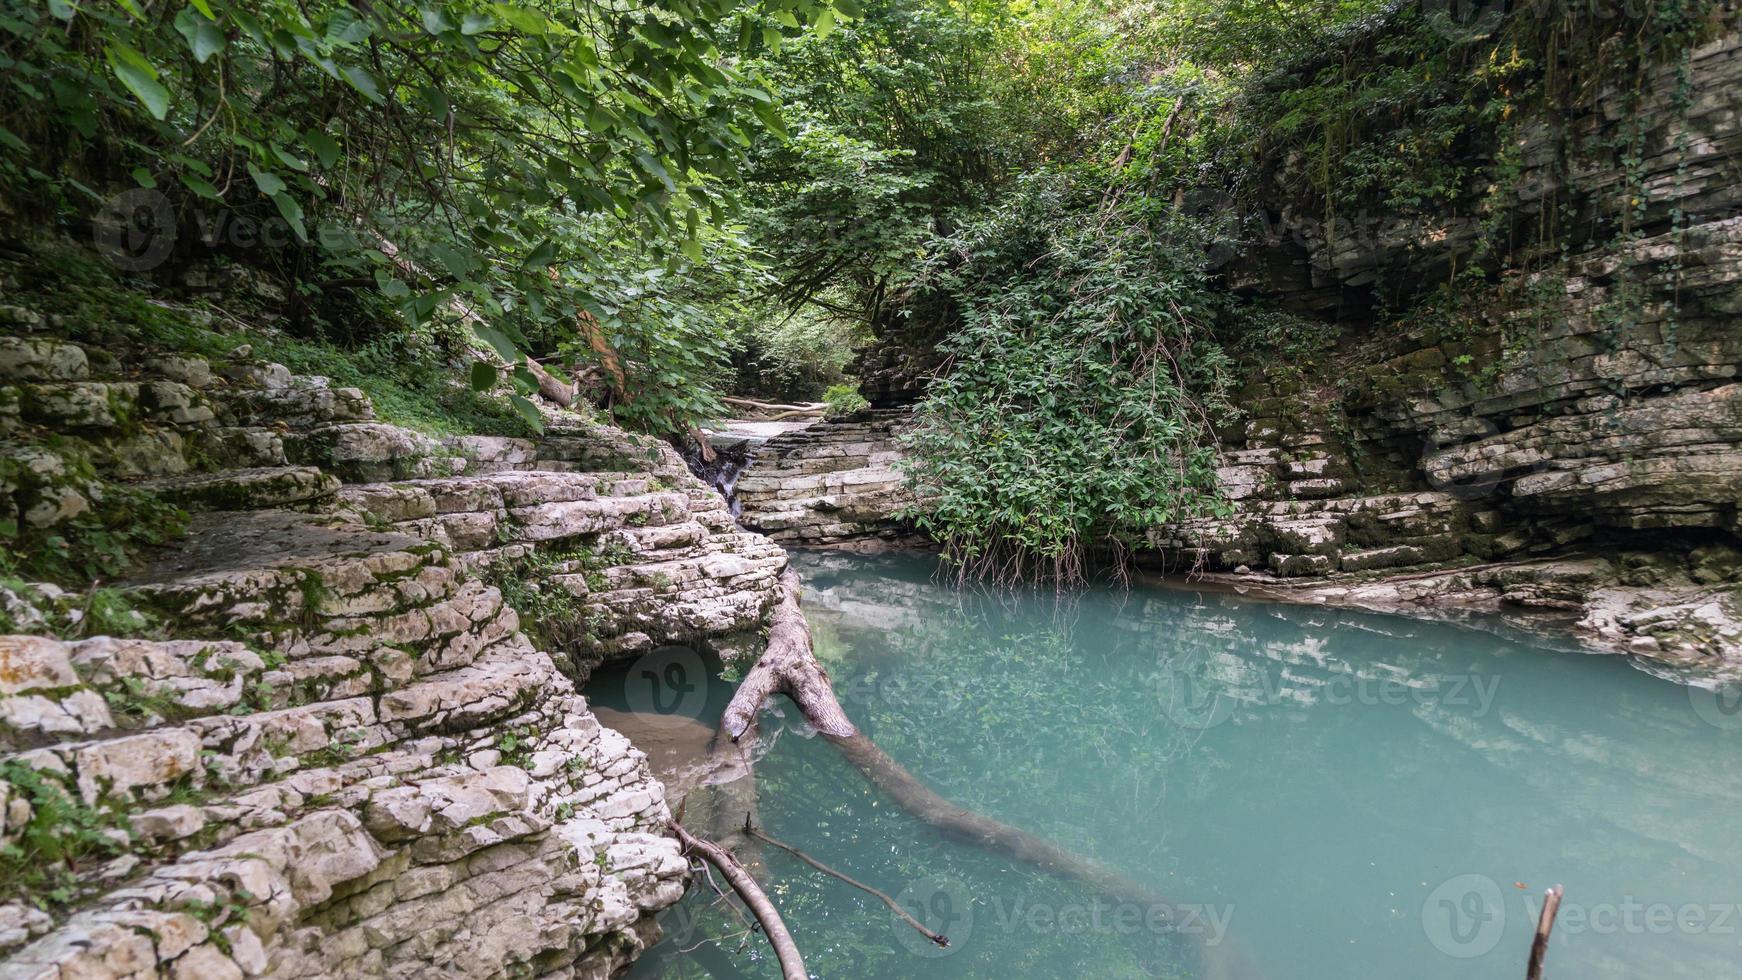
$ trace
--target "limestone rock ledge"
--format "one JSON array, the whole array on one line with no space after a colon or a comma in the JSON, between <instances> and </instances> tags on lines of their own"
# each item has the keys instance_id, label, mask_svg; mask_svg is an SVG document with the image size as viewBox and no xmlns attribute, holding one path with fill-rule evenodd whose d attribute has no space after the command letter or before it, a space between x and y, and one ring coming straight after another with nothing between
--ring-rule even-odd
<instances>
[{"instance_id":1,"label":"limestone rock ledge","mask_svg":"<svg viewBox=\"0 0 1742 980\"><path fill-rule=\"evenodd\" d=\"M891 541L911 536L911 530L897 515L913 501L904 476L895 466L901 455L895 439L899 426L909 415L908 411L871 409L840 420L828 420L769 440L758 448L734 489L744 525L784 544L827 545L880 540Z\"/></svg>"},{"instance_id":2,"label":"limestone rock ledge","mask_svg":"<svg viewBox=\"0 0 1742 980\"><path fill-rule=\"evenodd\" d=\"M171 501L193 513L186 537L104 591L135 611L100 623L127 636L92 635L98 596L30 582L0 592L0 842L16 850L0 871L0 978L326 976L609 977L658 935L652 915L681 896L689 870L666 836L667 800L640 752L595 718L574 685L589 664L675 641L729 647L759 629L786 555L759 535L738 531L719 496L692 478L670 448L568 415L553 415L542 439L438 438L379 422L364 394L236 354L222 363L156 351L118 357L39 333L0 338L0 517L51 530L102 510L124 492ZM503 598L512 585L532 616L565 616L575 627L551 653L531 638L556 634Z\"/></svg>"}]
</instances>

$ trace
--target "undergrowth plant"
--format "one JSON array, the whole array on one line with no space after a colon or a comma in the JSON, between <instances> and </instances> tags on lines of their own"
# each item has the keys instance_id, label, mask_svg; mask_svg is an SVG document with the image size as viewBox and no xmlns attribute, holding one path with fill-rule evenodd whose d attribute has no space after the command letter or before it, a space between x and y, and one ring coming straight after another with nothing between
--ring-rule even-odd
<instances>
[{"instance_id":1,"label":"undergrowth plant","mask_svg":"<svg viewBox=\"0 0 1742 980\"><path fill-rule=\"evenodd\" d=\"M1139 204L1086 208L1068 179L1048 175L1027 180L999 207L949 244L959 261L936 272L936 288L949 292L962 312L963 327L943 345L953 363L918 409L917 426L904 438L907 472L922 502L910 516L940 543L965 575L1011 580L1034 576L1069 582L1083 579L1097 550L1119 559L1156 526L1226 510L1215 484L1214 417L1226 409L1228 359L1213 339L1212 328L1223 306L1204 271L1194 229L1175 215Z\"/></svg>"}]
</instances>

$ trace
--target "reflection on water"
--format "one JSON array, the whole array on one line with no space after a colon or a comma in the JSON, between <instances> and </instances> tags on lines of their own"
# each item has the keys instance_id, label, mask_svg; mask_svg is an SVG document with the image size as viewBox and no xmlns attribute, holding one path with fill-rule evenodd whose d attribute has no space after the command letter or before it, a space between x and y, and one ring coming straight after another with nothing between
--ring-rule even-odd
<instances>
[{"instance_id":1,"label":"reflection on water","mask_svg":"<svg viewBox=\"0 0 1742 980\"><path fill-rule=\"evenodd\" d=\"M773 835L892 895L954 940L949 951L934 950L872 898L774 851L760 855L766 878L815 975L831 977L1184 977L1208 975L1194 950L1205 942L1229 943L1264 978L1522 976L1538 895L1556 881L1568 892L1548 961L1554 976L1589 978L1742 977L1741 769L1733 765L1742 726L1679 684L1642 673L1620 658L1545 649L1481 630L1172 589L1094 590L1063 600L1049 593L978 594L935 583L924 558L800 555L816 642L850 715L892 756L951 799L1120 868L1166 897L1167 908L1117 908L1078 886L938 835L894 806L793 718L772 717L753 785L741 780L728 806L752 810ZM761 940L708 942L742 929L702 888L664 918L672 937L635 969L636 977L779 976ZM667 724L672 740L688 745L716 718L730 685L716 682L690 724Z\"/></svg>"}]
</instances>

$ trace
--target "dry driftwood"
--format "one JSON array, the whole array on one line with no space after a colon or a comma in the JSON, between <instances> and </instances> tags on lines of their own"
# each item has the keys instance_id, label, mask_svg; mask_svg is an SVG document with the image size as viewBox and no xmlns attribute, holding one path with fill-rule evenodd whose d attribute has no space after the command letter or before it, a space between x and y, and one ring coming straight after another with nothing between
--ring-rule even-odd
<instances>
[{"instance_id":1,"label":"dry driftwood","mask_svg":"<svg viewBox=\"0 0 1742 980\"><path fill-rule=\"evenodd\" d=\"M674 819L668 825L687 853L701 858L718 869L759 922L780 963L784 980L809 980L797 946L775 907L753 877L729 851L709 841L696 837Z\"/></svg>"},{"instance_id":2,"label":"dry driftwood","mask_svg":"<svg viewBox=\"0 0 1742 980\"><path fill-rule=\"evenodd\" d=\"M525 364L537 383L539 394L565 408L572 407L575 401L578 386L561 380L552 374L534 359L529 356L525 358Z\"/></svg>"},{"instance_id":3,"label":"dry driftwood","mask_svg":"<svg viewBox=\"0 0 1742 980\"><path fill-rule=\"evenodd\" d=\"M769 411L774 411L803 414L818 414L826 410L826 403L787 404L763 402L739 397L722 396L720 400L724 403Z\"/></svg>"},{"instance_id":4,"label":"dry driftwood","mask_svg":"<svg viewBox=\"0 0 1742 980\"><path fill-rule=\"evenodd\" d=\"M1563 891L1562 885L1557 884L1546 890L1540 915L1528 962L1527 980L1541 980L1549 937L1557 914Z\"/></svg>"}]
</instances>

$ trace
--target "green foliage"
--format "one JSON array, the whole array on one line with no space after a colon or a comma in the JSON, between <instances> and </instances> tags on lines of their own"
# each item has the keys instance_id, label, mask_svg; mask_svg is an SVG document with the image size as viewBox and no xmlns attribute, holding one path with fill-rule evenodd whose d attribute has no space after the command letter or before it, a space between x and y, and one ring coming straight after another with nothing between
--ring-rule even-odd
<instances>
[{"instance_id":1,"label":"green foliage","mask_svg":"<svg viewBox=\"0 0 1742 980\"><path fill-rule=\"evenodd\" d=\"M733 181L754 135L781 126L770 91L742 66L787 42L844 21L857 4L837 10L815 0L711 0L700 7L676 0L637 5L482 2L406 5L201 0L190 5L81 4L0 1L0 183L12 195L74 219L122 186L114 178L167 195L180 225L239 216L283 231L281 248L265 258L304 292L375 288L414 325L455 303L477 314L514 352L551 353L530 338L572 335L579 317L648 288L622 269L680 275L707 261L707 245L734 205ZM645 336L647 324L626 318L614 326L640 331L652 378L644 398L657 401L692 382L694 365L669 353L683 335ZM641 411L662 418L696 410L680 398Z\"/></svg>"},{"instance_id":2,"label":"green foliage","mask_svg":"<svg viewBox=\"0 0 1742 980\"><path fill-rule=\"evenodd\" d=\"M522 628L544 649L559 652L591 649L596 641L597 613L589 609L587 601L551 578L564 574L581 575L589 591L599 591L607 586L602 570L627 563L632 557L619 548L599 548L572 543L544 548L532 548L512 557L500 559L489 568L488 579L501 590L504 602L519 613Z\"/></svg>"},{"instance_id":3,"label":"green foliage","mask_svg":"<svg viewBox=\"0 0 1742 980\"><path fill-rule=\"evenodd\" d=\"M812 401L822 397L826 389L845 383L855 349L870 339L870 332L862 321L839 316L811 303L789 313L775 304L763 303L745 311L747 316L737 332L734 362L737 372L733 390L741 394L758 395L777 401Z\"/></svg>"},{"instance_id":4,"label":"green foliage","mask_svg":"<svg viewBox=\"0 0 1742 980\"><path fill-rule=\"evenodd\" d=\"M67 906L81 897L80 874L91 871L96 863L126 852L129 838L122 815L111 808L87 806L61 778L16 760L0 761L0 788L6 801L22 801L29 805L29 817L21 829L9 833L10 841L0 846L0 894L22 897L43 909Z\"/></svg>"},{"instance_id":5,"label":"green foliage","mask_svg":"<svg viewBox=\"0 0 1742 980\"><path fill-rule=\"evenodd\" d=\"M68 440L50 436L35 453L0 457L0 483L18 509L0 521L0 576L45 581L68 587L87 587L97 581L119 575L131 567L143 549L167 543L183 535L187 514L148 491L99 481L87 456ZM57 508L77 511L61 520L41 525L29 517L33 508Z\"/></svg>"},{"instance_id":6,"label":"green foliage","mask_svg":"<svg viewBox=\"0 0 1742 980\"><path fill-rule=\"evenodd\" d=\"M824 394L824 401L827 406L826 415L830 418L844 417L863 410L869 407L869 403L853 386L841 384L829 387Z\"/></svg>"},{"instance_id":7,"label":"green foliage","mask_svg":"<svg viewBox=\"0 0 1742 980\"><path fill-rule=\"evenodd\" d=\"M330 377L334 385L360 388L370 397L379 419L440 435L480 434L522 436L533 434L526 423L499 394L480 392L457 380L451 365L453 345L440 331L411 330L386 334L350 350L320 340L306 341L279 335L251 337L255 356L285 364L292 372Z\"/></svg>"},{"instance_id":8,"label":"green foliage","mask_svg":"<svg viewBox=\"0 0 1742 980\"><path fill-rule=\"evenodd\" d=\"M913 516L970 573L1012 578L1032 574L1073 582L1084 575L1086 557L1099 547L1129 548L1156 526L1219 510L1210 416L1224 407L1226 359L1209 337L1221 304L1195 252L1201 230L1155 208L1095 209L1065 180L1034 176L978 224L951 242L950 253L962 256L961 265L938 271L938 283L962 308L965 325L943 345L955 364L919 407L917 427L906 439L909 475L925 505Z\"/></svg>"}]
</instances>

